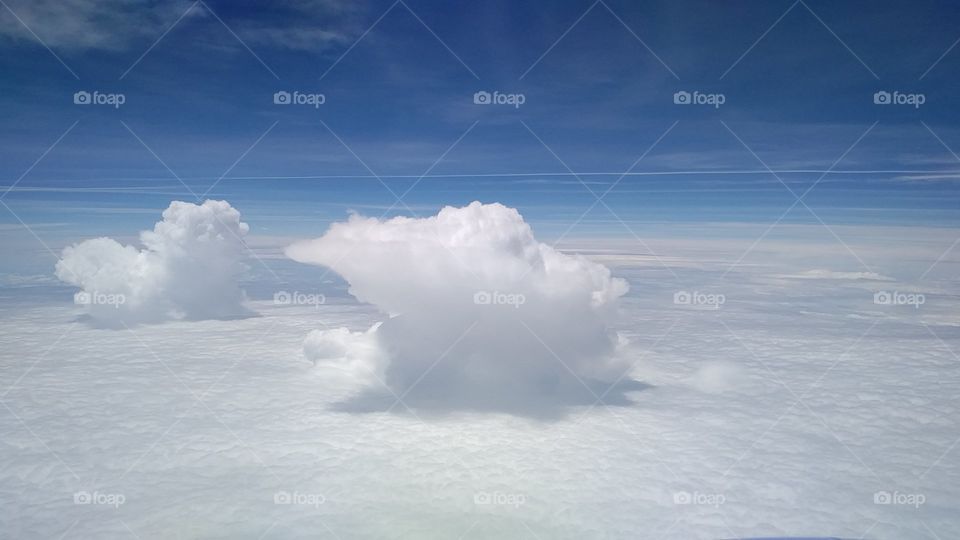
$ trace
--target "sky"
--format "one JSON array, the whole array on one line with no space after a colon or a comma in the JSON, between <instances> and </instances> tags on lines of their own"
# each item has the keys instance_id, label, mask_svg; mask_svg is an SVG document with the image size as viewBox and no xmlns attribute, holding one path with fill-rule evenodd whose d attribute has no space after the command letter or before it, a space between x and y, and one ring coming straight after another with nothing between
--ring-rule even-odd
<instances>
[{"instance_id":1,"label":"sky","mask_svg":"<svg viewBox=\"0 0 960 540\"><path fill-rule=\"evenodd\" d=\"M623 224L690 222L783 222L790 223L956 225L957 180L960 176L958 113L957 7L949 2L878 3L874 2L562 2L549 6L502 1L472 3L293 1L271 7L249 2L172 2L135 10L111 1L34 2L6 0L0 14L1 69L0 106L4 124L0 145L5 227L20 228L18 217L54 244L65 230L90 236L148 227L170 200L226 199L242 210L257 231L280 235L312 234L350 210L385 215L425 215L445 204L499 201L517 208L548 237L557 238L586 213L570 235L631 234ZM322 104L274 104L275 92L309 94ZM74 104L75 92L101 93L106 104ZM507 103L474 104L475 92L498 92ZM905 103L874 104L874 93L883 91ZM687 92L704 104L674 104L676 92Z\"/></svg>"},{"instance_id":2,"label":"sky","mask_svg":"<svg viewBox=\"0 0 960 540\"><path fill-rule=\"evenodd\" d=\"M0 450L0 529L21 538L637 538L637 530L663 538L704 539L810 535L884 539L958 537L960 288L960 7L951 1L705 0L434 1L0 0Z\"/></svg>"}]
</instances>

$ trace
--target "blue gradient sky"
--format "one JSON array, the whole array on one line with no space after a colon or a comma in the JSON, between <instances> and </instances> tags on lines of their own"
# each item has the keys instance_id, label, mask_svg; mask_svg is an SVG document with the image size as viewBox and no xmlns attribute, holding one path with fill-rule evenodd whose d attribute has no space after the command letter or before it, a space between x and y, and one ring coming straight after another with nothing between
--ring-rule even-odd
<instances>
[{"instance_id":1,"label":"blue gradient sky","mask_svg":"<svg viewBox=\"0 0 960 540\"><path fill-rule=\"evenodd\" d=\"M32 238L20 220L53 245L94 235L128 234L151 226L171 199L224 198L240 209L256 234L314 235L351 210L374 215L430 214L440 205L498 201L517 207L548 238L570 229L571 237L625 233L622 221L640 230L648 223L709 222L876 224L956 227L960 162L950 149L960 150L960 51L951 48L960 36L960 9L953 2L760 1L604 2L341 2L337 0L296 0L277 6L247 2L178 2L131 11L118 2L81 0L65 4L6 0L0 12L0 118L0 174L6 189L0 215L4 238ZM74 92L122 93L127 101L120 107L73 104ZM278 90L325 94L321 107L273 104ZM473 104L478 90L525 94L521 107ZM675 91L724 94L722 107L673 104ZM875 91L924 94L923 106L873 104Z\"/></svg>"}]
</instances>

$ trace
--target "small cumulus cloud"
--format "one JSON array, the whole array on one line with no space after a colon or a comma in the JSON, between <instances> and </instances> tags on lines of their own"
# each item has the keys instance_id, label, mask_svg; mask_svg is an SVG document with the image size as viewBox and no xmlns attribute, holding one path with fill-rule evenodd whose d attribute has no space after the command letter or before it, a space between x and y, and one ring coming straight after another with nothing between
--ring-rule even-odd
<instances>
[{"instance_id":1,"label":"small cumulus cloud","mask_svg":"<svg viewBox=\"0 0 960 540\"><path fill-rule=\"evenodd\" d=\"M346 328L338 328L312 331L305 339L303 345L304 355L327 374L334 376L341 376L346 380L372 385L383 378L382 356L379 351L375 333L379 324L364 332L353 332Z\"/></svg>"},{"instance_id":2,"label":"small cumulus cloud","mask_svg":"<svg viewBox=\"0 0 960 540\"><path fill-rule=\"evenodd\" d=\"M608 395L603 393L631 367L618 351L624 348L609 325L617 315L617 299L628 291L626 281L612 276L608 268L579 256L564 254L536 240L530 227L516 210L499 204L473 203L463 208L445 207L436 216L382 220L353 215L347 221L333 224L322 237L290 245L286 254L296 261L329 267L348 281L352 295L379 308L386 318L378 328L364 335L340 330L317 330L305 342L305 354L318 364L369 362L367 372L381 372L390 391L386 401L399 397L405 405L424 408L494 410L549 415L565 405L592 404L602 394L606 403L625 403L623 393L632 381L620 382ZM378 384L368 386L366 395L376 394ZM363 407L363 392L354 403Z\"/></svg>"},{"instance_id":3,"label":"small cumulus cloud","mask_svg":"<svg viewBox=\"0 0 960 540\"><path fill-rule=\"evenodd\" d=\"M727 361L712 361L704 364L686 380L689 385L702 392L709 393L720 393L733 390L742 384L746 374L741 366Z\"/></svg>"},{"instance_id":4,"label":"small cumulus cloud","mask_svg":"<svg viewBox=\"0 0 960 540\"><path fill-rule=\"evenodd\" d=\"M111 326L179 319L230 318L252 314L244 305L245 296L238 284L238 277L246 267L242 262L244 246L242 238L248 231L248 225L240 220L240 213L225 201L209 200L200 205L177 201L171 203L153 229L139 234L143 249L122 244L111 238L95 238L66 248L56 266L56 276L61 280L81 288L74 300L86 306L93 321L100 325Z\"/></svg>"}]
</instances>

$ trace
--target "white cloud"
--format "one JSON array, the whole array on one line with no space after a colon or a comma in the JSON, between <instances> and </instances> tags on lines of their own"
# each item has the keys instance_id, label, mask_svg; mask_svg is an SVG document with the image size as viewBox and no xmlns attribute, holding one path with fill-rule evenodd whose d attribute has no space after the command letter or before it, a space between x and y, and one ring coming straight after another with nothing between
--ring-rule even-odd
<instances>
[{"instance_id":1,"label":"white cloud","mask_svg":"<svg viewBox=\"0 0 960 540\"><path fill-rule=\"evenodd\" d=\"M180 19L174 31L185 29L187 20L205 20L220 38L233 39L209 13L207 5L195 5L189 0L175 0L171 2L155 2L141 0L9 0L10 7L16 17L5 9L0 9L0 36L27 42L36 42L31 30L48 46L56 49L71 50L83 49L119 51L146 47ZM360 19L365 10L362 4L337 0L295 0L272 5L266 14L258 12L252 14L232 13L227 22L244 40L254 44L313 52L348 44L362 31Z\"/></svg>"},{"instance_id":2,"label":"white cloud","mask_svg":"<svg viewBox=\"0 0 960 540\"><path fill-rule=\"evenodd\" d=\"M794 274L784 275L779 277L798 279L814 279L837 280L855 280L878 281L895 281L895 279L875 272L853 271L835 271L823 269L815 269Z\"/></svg>"},{"instance_id":3,"label":"white cloud","mask_svg":"<svg viewBox=\"0 0 960 540\"><path fill-rule=\"evenodd\" d=\"M951 182L960 180L960 174L952 173L944 173L940 174L929 174L903 175L894 177L894 180L906 182Z\"/></svg>"},{"instance_id":4,"label":"white cloud","mask_svg":"<svg viewBox=\"0 0 960 540\"><path fill-rule=\"evenodd\" d=\"M253 43L306 52L321 52L331 48L349 45L353 35L336 29L317 28L313 27L308 28L288 27L267 27L251 25L242 29L243 35L246 40Z\"/></svg>"},{"instance_id":5,"label":"white cloud","mask_svg":"<svg viewBox=\"0 0 960 540\"><path fill-rule=\"evenodd\" d=\"M132 41L155 39L190 6L190 1L183 0L167 3L121 0L32 0L10 2L10 8L24 24L20 23L11 13L4 9L0 15L0 35L29 42L36 40L30 30L37 33L46 45L59 49L85 49L118 50L126 48Z\"/></svg>"},{"instance_id":6,"label":"white cloud","mask_svg":"<svg viewBox=\"0 0 960 540\"><path fill-rule=\"evenodd\" d=\"M353 332L343 327L326 330L313 330L303 342L304 355L328 374L343 376L347 381L355 381L371 385L384 378L382 360L376 339L376 331L379 326L379 322L365 332Z\"/></svg>"},{"instance_id":7,"label":"white cloud","mask_svg":"<svg viewBox=\"0 0 960 540\"><path fill-rule=\"evenodd\" d=\"M413 406L548 412L559 404L591 403L596 399L586 386L599 395L629 367L616 355L617 337L607 329L616 313L616 300L627 291L626 281L611 277L609 269L582 257L564 254L536 241L530 228L517 211L498 204L485 205L475 202L464 208L445 207L436 216L419 219L400 217L384 221L357 216L331 226L324 237L291 245L286 252L293 260L329 267L349 281L351 294L391 316L374 332L386 364L385 378L392 391ZM318 360L311 350L325 332L308 338L307 354Z\"/></svg>"},{"instance_id":8,"label":"white cloud","mask_svg":"<svg viewBox=\"0 0 960 540\"><path fill-rule=\"evenodd\" d=\"M960 321L958 280L938 282L944 295L917 308L876 312L870 291L823 280L769 281L771 267L795 274L810 268L810 257L790 267L796 249L758 250L751 265L738 266L723 283L729 301L721 311L672 310L672 292L678 287L710 282L750 245L717 243L729 234L742 239L742 226L702 225L700 266L675 267L679 281L661 268L636 263L647 250L630 237L604 244L624 258L615 273L632 281L631 297L621 299L617 327L636 336L634 348L650 390L632 394L636 407L579 409L567 421L540 425L510 415L459 413L440 420L428 415L346 415L330 410L357 388L332 375L350 363L323 362L315 368L298 356L309 318L356 330L382 319L373 309L330 302L321 308L255 303L264 316L232 321L175 322L110 333L64 322L72 309L49 301L59 289L30 288L19 303L8 288L0 305L0 370L8 411L0 406L5 465L0 471L0 528L21 538L110 538L122 535L148 537L314 538L337 535L376 540L407 530L410 537L587 538L636 538L638 529L658 531L665 540L700 540L816 534L847 538L887 540L931 537L927 526L943 539L959 538L960 462L951 448L960 430L956 391L960 376L950 349ZM887 230L851 238L852 250L884 237L889 247L877 251L875 270L899 266L901 239L927 255L908 259L903 275L919 276L950 244L958 231L922 229L892 243ZM120 508L73 504L73 492L124 493L127 503ZM923 507L874 504L875 491L926 494ZM277 490L324 495L323 507L273 504ZM523 494L523 507L474 504L477 493ZM725 495L727 503L676 505L674 497L678 492ZM823 268L848 269L846 257L815 261ZM827 247L837 240L820 229L816 241ZM667 255L677 239L654 239ZM298 276L319 275L318 268L302 265ZM191 396L186 381L222 424ZM276 286L273 276L263 275L262 289ZM144 347L155 350L165 364L152 361Z\"/></svg>"},{"instance_id":9,"label":"white cloud","mask_svg":"<svg viewBox=\"0 0 960 540\"><path fill-rule=\"evenodd\" d=\"M238 275L244 270L242 236L248 232L248 226L240 220L240 213L224 201L207 200L201 205L175 201L163 212L163 219L150 231L141 232L140 237L144 249L121 244L110 238L96 238L65 248L61 259L56 266L57 278L82 288L76 299L87 306L90 314L98 324L113 325L124 323L157 322L170 319L199 319L236 317L251 313L243 306L244 295L237 282Z\"/></svg>"},{"instance_id":10,"label":"white cloud","mask_svg":"<svg viewBox=\"0 0 960 540\"><path fill-rule=\"evenodd\" d=\"M735 389L737 385L745 376L744 370L736 364L728 361L710 361L705 363L686 380L691 386L702 392L711 393L721 393Z\"/></svg>"}]
</instances>

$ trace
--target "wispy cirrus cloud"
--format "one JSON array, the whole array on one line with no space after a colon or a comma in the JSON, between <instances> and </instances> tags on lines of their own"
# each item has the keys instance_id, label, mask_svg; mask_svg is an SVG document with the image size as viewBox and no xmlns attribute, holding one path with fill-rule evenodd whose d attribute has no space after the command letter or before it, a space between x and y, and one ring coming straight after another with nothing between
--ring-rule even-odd
<instances>
[{"instance_id":1,"label":"wispy cirrus cloud","mask_svg":"<svg viewBox=\"0 0 960 540\"><path fill-rule=\"evenodd\" d=\"M0 10L0 36L17 42L35 42L34 32L49 47L63 51L103 50L120 51L125 50L138 40L151 38L159 35L191 6L192 2L185 0L178 0L168 3L159 3L144 1L106 0L40 0L20 1L12 0L8 2L9 10Z\"/></svg>"},{"instance_id":2,"label":"wispy cirrus cloud","mask_svg":"<svg viewBox=\"0 0 960 540\"><path fill-rule=\"evenodd\" d=\"M288 2L259 11L234 13L229 4L221 5L214 1L200 2L185 0L158 3L145 0L8 0L9 10L0 9L0 37L17 42L33 42L39 37L45 45L63 52L94 50L121 52L142 48L168 31L183 30L185 21L207 19L219 25L210 15L210 10L215 11L243 40L257 45L319 53L331 47L347 44L362 30L359 16L365 12L363 3L342 2L338 0L301 0Z\"/></svg>"}]
</instances>

